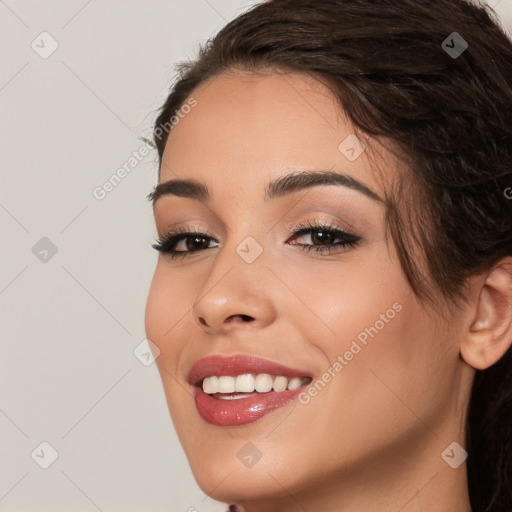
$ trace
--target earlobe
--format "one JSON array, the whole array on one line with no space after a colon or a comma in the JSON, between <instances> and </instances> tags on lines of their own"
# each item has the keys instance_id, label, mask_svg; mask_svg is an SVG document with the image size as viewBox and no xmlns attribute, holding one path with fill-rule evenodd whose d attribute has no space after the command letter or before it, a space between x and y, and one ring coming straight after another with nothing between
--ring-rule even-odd
<instances>
[{"instance_id":1,"label":"earlobe","mask_svg":"<svg viewBox=\"0 0 512 512\"><path fill-rule=\"evenodd\" d=\"M461 355L465 362L476 369L482 370L491 366L501 358L512 344L512 257L508 257L499 261L488 273L479 294L470 327L461 343Z\"/></svg>"}]
</instances>

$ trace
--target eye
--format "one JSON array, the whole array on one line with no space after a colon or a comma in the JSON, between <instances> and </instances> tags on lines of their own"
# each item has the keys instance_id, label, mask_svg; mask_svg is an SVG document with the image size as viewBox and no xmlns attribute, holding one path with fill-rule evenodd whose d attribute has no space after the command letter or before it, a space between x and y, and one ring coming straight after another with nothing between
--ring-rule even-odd
<instances>
[{"instance_id":1,"label":"eye","mask_svg":"<svg viewBox=\"0 0 512 512\"><path fill-rule=\"evenodd\" d=\"M169 255L171 258L186 257L189 253L201 251L208 248L213 248L207 240L213 241L213 238L202 232L184 229L170 232L159 238L155 244L152 244L152 247L161 253Z\"/></svg>"},{"instance_id":2,"label":"eye","mask_svg":"<svg viewBox=\"0 0 512 512\"><path fill-rule=\"evenodd\" d=\"M361 238L336 226L328 224L313 224L308 222L297 226L299 229L295 231L289 240L293 240L302 237L311 239L311 243L302 243L294 242L289 244L299 246L302 251L314 251L318 253L327 253L340 252L346 248L355 246L361 239ZM161 253L168 255L173 259L179 257L184 258L194 253L217 247L215 239L206 233L184 229L180 229L168 233L162 236L152 247Z\"/></svg>"},{"instance_id":3,"label":"eye","mask_svg":"<svg viewBox=\"0 0 512 512\"><path fill-rule=\"evenodd\" d=\"M300 229L293 234L292 240L303 237L312 241L309 244L296 242L291 244L300 246L302 251L312 251L330 254L334 252L341 252L343 249L355 246L361 239L361 238L336 226L328 224L314 224L307 222L298 226Z\"/></svg>"}]
</instances>

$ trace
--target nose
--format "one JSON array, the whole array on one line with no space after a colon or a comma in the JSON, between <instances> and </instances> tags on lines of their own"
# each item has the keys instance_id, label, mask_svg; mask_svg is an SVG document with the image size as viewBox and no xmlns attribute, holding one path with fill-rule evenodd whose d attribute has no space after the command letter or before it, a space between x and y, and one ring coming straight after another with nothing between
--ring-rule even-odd
<instances>
[{"instance_id":1,"label":"nose","mask_svg":"<svg viewBox=\"0 0 512 512\"><path fill-rule=\"evenodd\" d=\"M192 314L197 324L205 332L209 334L228 334L238 329L260 329L264 328L273 322L276 316L276 311L267 282L272 275L262 262L248 264L242 261L239 263L231 259L230 265L223 265L222 256L218 255L219 260L214 264L208 278L203 284L192 309Z\"/></svg>"}]
</instances>

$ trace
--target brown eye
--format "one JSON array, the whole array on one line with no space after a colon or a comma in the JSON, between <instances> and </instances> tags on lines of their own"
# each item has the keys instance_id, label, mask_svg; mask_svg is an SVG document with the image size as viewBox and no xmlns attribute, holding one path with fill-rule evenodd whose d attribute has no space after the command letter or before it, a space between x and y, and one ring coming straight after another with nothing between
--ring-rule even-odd
<instances>
[{"instance_id":1,"label":"brown eye","mask_svg":"<svg viewBox=\"0 0 512 512\"><path fill-rule=\"evenodd\" d=\"M213 238L204 233L186 232L173 232L165 235L158 240L152 247L161 253L170 255L172 258L181 256L184 257L190 253L201 251L212 247L210 244Z\"/></svg>"},{"instance_id":2,"label":"brown eye","mask_svg":"<svg viewBox=\"0 0 512 512\"><path fill-rule=\"evenodd\" d=\"M292 235L292 240L302 237L309 239L312 243L301 243L295 242L290 245L299 245L303 251L311 251L333 253L337 248L341 249L354 246L362 239L353 234L340 229L336 226L324 225L316 225L307 223L300 226L301 228Z\"/></svg>"}]
</instances>

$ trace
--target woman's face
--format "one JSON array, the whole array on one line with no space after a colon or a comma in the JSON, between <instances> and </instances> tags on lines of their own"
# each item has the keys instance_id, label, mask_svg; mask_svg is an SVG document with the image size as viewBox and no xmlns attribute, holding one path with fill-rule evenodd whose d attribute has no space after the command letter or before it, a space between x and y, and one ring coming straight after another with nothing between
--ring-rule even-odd
<instances>
[{"instance_id":1,"label":"woman's face","mask_svg":"<svg viewBox=\"0 0 512 512\"><path fill-rule=\"evenodd\" d=\"M318 82L300 74L262 76L233 74L216 77L193 92L194 105L172 130L164 152L160 181L193 180L208 189L209 196L191 197L192 186L167 186L155 200L154 214L159 237L175 229L199 232L203 235L177 238L173 247L180 256L160 255L149 294L145 319L147 337L161 350L157 362L174 425L200 487L217 501L306 494L365 477L391 477L394 468L411 475L421 466L437 471L452 471L441 458L441 453L452 440L463 444L461 418L468 376L459 354L460 318L451 317L449 324L421 305L405 280L392 243L386 237L382 181L371 167L368 141L360 137L366 148L357 145L353 127L340 111L328 90ZM256 391L231 400L230 385L254 383L247 376L234 380L235 375L269 374L254 380L264 390L277 377L309 377L313 380L294 391L278 391L291 380L278 379L275 391ZM286 368L267 366L241 359L208 366L193 366L199 360L211 355L261 358ZM346 177L334 182L312 183L305 177L292 185L285 175L323 171ZM380 145L378 162L389 184L397 174L397 161ZM208 394L195 385L204 375L228 378L208 380Z\"/></svg>"}]
</instances>

